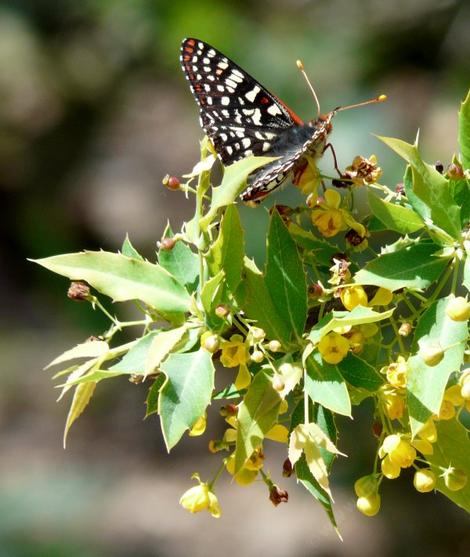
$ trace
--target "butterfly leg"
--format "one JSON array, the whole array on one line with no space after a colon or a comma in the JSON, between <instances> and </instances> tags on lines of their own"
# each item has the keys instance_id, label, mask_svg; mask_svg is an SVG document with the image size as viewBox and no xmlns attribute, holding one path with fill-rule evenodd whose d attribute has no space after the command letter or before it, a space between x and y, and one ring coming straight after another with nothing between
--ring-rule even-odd
<instances>
[{"instance_id":1,"label":"butterfly leg","mask_svg":"<svg viewBox=\"0 0 470 557\"><path fill-rule=\"evenodd\" d=\"M342 178L343 176L340 170L339 169L336 154L333 146L331 143L327 143L324 148L322 154L324 154L328 148L331 150L334 161L334 167L340 177Z\"/></svg>"}]
</instances>

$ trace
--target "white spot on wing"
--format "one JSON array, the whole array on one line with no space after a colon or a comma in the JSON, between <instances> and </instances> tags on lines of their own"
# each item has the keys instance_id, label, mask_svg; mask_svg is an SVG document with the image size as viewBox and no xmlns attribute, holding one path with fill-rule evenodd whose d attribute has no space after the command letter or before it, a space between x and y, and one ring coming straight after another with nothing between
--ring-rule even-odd
<instances>
[{"instance_id":1,"label":"white spot on wing","mask_svg":"<svg viewBox=\"0 0 470 557\"><path fill-rule=\"evenodd\" d=\"M278 106L276 104L272 104L267 110L267 112L274 116L278 115L282 115L282 113Z\"/></svg>"},{"instance_id":2,"label":"white spot on wing","mask_svg":"<svg viewBox=\"0 0 470 557\"><path fill-rule=\"evenodd\" d=\"M254 102L255 99L257 94L260 92L260 87L259 87L256 85L252 90L245 94L245 96L250 102Z\"/></svg>"},{"instance_id":3,"label":"white spot on wing","mask_svg":"<svg viewBox=\"0 0 470 557\"><path fill-rule=\"evenodd\" d=\"M230 98L228 96L225 96L221 97L221 104L225 106L228 106L230 103Z\"/></svg>"}]
</instances>

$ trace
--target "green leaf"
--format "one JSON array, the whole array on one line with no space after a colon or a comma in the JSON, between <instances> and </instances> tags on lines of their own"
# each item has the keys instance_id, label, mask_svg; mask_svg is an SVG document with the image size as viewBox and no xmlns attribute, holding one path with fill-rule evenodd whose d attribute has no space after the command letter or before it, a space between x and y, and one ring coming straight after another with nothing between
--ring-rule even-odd
<instances>
[{"instance_id":1,"label":"green leaf","mask_svg":"<svg viewBox=\"0 0 470 557\"><path fill-rule=\"evenodd\" d=\"M388 318L394 313L394 308L383 312L377 312L368 307L357 306L351 311L333 311L326 316L313 327L309 333L308 338L313 344L317 344L321 338L330 332L339 327L353 326L357 325L377 322Z\"/></svg>"},{"instance_id":2,"label":"green leaf","mask_svg":"<svg viewBox=\"0 0 470 557\"><path fill-rule=\"evenodd\" d=\"M463 165L465 169L470 169L470 89L465 99L461 104L458 122L458 138Z\"/></svg>"},{"instance_id":3,"label":"green leaf","mask_svg":"<svg viewBox=\"0 0 470 557\"><path fill-rule=\"evenodd\" d=\"M368 363L354 354L350 353L347 357L342 360L338 365L338 369L345 380L354 387L371 392L375 392L383 385L384 381L383 377Z\"/></svg>"},{"instance_id":4,"label":"green leaf","mask_svg":"<svg viewBox=\"0 0 470 557\"><path fill-rule=\"evenodd\" d=\"M291 237L288 230L278 212L273 211L268 234L267 258L265 278L266 286L278 314L283 316L289 327L298 339L302 336L307 315L307 289L305 273L295 243Z\"/></svg>"},{"instance_id":5,"label":"green leaf","mask_svg":"<svg viewBox=\"0 0 470 557\"><path fill-rule=\"evenodd\" d=\"M446 315L445 310L450 296L434 302L422 315L416 327L412 349L416 350L418 345L423 346L429 343L438 343L445 351L444 358L435 366L427 366L419 353L411 357L408 361L409 368L407 386L408 406L411 428L413 435L417 434L423 425L432 414L438 414L446 386L451 373L459 370L463 362L465 346L468 333L466 320L461 322L452 320Z\"/></svg>"},{"instance_id":6,"label":"green leaf","mask_svg":"<svg viewBox=\"0 0 470 557\"><path fill-rule=\"evenodd\" d=\"M424 220L422 221L429 222L431 219L431 211L429 207L415 194L413 190L413 186L412 167L408 163L403 179L404 187L406 196L409 202L418 215Z\"/></svg>"},{"instance_id":7,"label":"green leaf","mask_svg":"<svg viewBox=\"0 0 470 557\"><path fill-rule=\"evenodd\" d=\"M398 139L377 136L386 144L409 163L412 168L413 192L429 207L432 220L435 226L439 227L457 240L460 236L460 209L454 202L450 194L448 180L433 167L422 160L416 145L412 145Z\"/></svg>"},{"instance_id":8,"label":"green leaf","mask_svg":"<svg viewBox=\"0 0 470 557\"><path fill-rule=\"evenodd\" d=\"M235 456L235 474L241 470L253 451L260 447L266 433L273 427L277 420L280 405L282 400L279 394L273 387L270 377L264 372L260 371L255 376L238 410L238 419L237 436Z\"/></svg>"},{"instance_id":9,"label":"green leaf","mask_svg":"<svg viewBox=\"0 0 470 557\"><path fill-rule=\"evenodd\" d=\"M167 313L185 312L189 310L190 304L190 296L179 282L159 265L118 254L102 251L96 252L85 252L55 256L33 261L40 265L71 280L84 280L98 291L110 297L115 301L140 300L160 312Z\"/></svg>"},{"instance_id":10,"label":"green leaf","mask_svg":"<svg viewBox=\"0 0 470 557\"><path fill-rule=\"evenodd\" d=\"M250 156L240 160L226 168L224 174L221 185L212 189L212 197L210 209L207 213L200 221L200 226L204 231L210 223L215 217L219 209L234 202L245 187L248 175L258 168L276 160L276 157L258 157Z\"/></svg>"},{"instance_id":11,"label":"green leaf","mask_svg":"<svg viewBox=\"0 0 470 557\"><path fill-rule=\"evenodd\" d=\"M195 291L199 277L199 258L183 240L178 240L172 250L166 250L160 249L158 253L158 259L161 266L173 276L174 276L179 283L187 286L191 292ZM172 238L174 235L168 224L163 236L165 238Z\"/></svg>"},{"instance_id":12,"label":"green leaf","mask_svg":"<svg viewBox=\"0 0 470 557\"><path fill-rule=\"evenodd\" d=\"M345 381L338 370L337 366L329 364L323 361L320 354L318 352L310 354L305 363L307 372L305 383L305 388L312 401L320 404L333 412L343 415L351 417L351 405L347 388Z\"/></svg>"},{"instance_id":13,"label":"green leaf","mask_svg":"<svg viewBox=\"0 0 470 557\"><path fill-rule=\"evenodd\" d=\"M368 201L372 212L389 230L393 230L402 234L409 234L417 231L424 227L424 223L418 214L415 213L412 209L396 204L385 201L369 190L368 195Z\"/></svg>"},{"instance_id":14,"label":"green leaf","mask_svg":"<svg viewBox=\"0 0 470 557\"><path fill-rule=\"evenodd\" d=\"M238 211L235 205L229 205L226 210L222 220L218 237L210 249L208 260L210 272L215 276L221 270L225 271L226 283L231 292L234 293L240 282L243 268L244 250L244 233L242 228Z\"/></svg>"},{"instance_id":15,"label":"green leaf","mask_svg":"<svg viewBox=\"0 0 470 557\"><path fill-rule=\"evenodd\" d=\"M455 420L436 421L438 439L433 445L434 450L432 455L427 455L426 460L430 463L433 470L438 478L437 489L439 491L456 504L470 513L470 480L464 488L458 491L451 491L446 488L443 478L439 477L442 473L442 467L446 469L450 465L465 472L470 479L470 444L467 430L461 424Z\"/></svg>"},{"instance_id":16,"label":"green leaf","mask_svg":"<svg viewBox=\"0 0 470 557\"><path fill-rule=\"evenodd\" d=\"M97 358L106 354L109 350L109 346L107 342L98 340L89 340L66 351L49 363L44 369L47 369L51 367L74 359L85 358Z\"/></svg>"},{"instance_id":17,"label":"green leaf","mask_svg":"<svg viewBox=\"0 0 470 557\"><path fill-rule=\"evenodd\" d=\"M266 285L263 275L258 271L251 268L245 264L245 268L243 274L243 279L235 294L237 302L246 314L248 318L256 321L258 326L264 329L269 339L275 339L280 341L282 345L287 346L290 341L291 331L286 321L283 316L279 314L272 300L271 295Z\"/></svg>"},{"instance_id":18,"label":"green leaf","mask_svg":"<svg viewBox=\"0 0 470 557\"><path fill-rule=\"evenodd\" d=\"M109 368L110 371L120 372L124 374L144 374L148 353L154 338L158 333L158 331L152 331L139 339L127 352L122 358L121 360Z\"/></svg>"},{"instance_id":19,"label":"green leaf","mask_svg":"<svg viewBox=\"0 0 470 557\"><path fill-rule=\"evenodd\" d=\"M463 278L463 285L470 293L470 255L468 252L469 250L467 249L467 255L465 259L464 265Z\"/></svg>"},{"instance_id":20,"label":"green leaf","mask_svg":"<svg viewBox=\"0 0 470 557\"><path fill-rule=\"evenodd\" d=\"M128 234L126 234L126 236L122 246L121 251L124 256L129 257L136 259L144 260L144 259L133 246L129 238Z\"/></svg>"},{"instance_id":21,"label":"green leaf","mask_svg":"<svg viewBox=\"0 0 470 557\"><path fill-rule=\"evenodd\" d=\"M220 299L223 287L223 281L225 277L224 271L220 270L219 272L205 283L201 295L201 299L204 309L207 314L211 314L214 310L216 306L220 303Z\"/></svg>"},{"instance_id":22,"label":"green leaf","mask_svg":"<svg viewBox=\"0 0 470 557\"><path fill-rule=\"evenodd\" d=\"M153 338L148 351L145 366L144 376L147 376L155 371L175 348L180 342L187 331L187 324L177 328L158 332Z\"/></svg>"},{"instance_id":23,"label":"green leaf","mask_svg":"<svg viewBox=\"0 0 470 557\"><path fill-rule=\"evenodd\" d=\"M386 288L393 291L403 288L423 289L431 285L442 273L448 262L445 258L432 257L438 248L433 244L414 244L395 252L382 255L373 260L354 275L354 283L364 285L373 285Z\"/></svg>"},{"instance_id":24,"label":"green leaf","mask_svg":"<svg viewBox=\"0 0 470 557\"><path fill-rule=\"evenodd\" d=\"M147 397L145 402L146 406L146 412L144 418L145 419L154 414L158 413L158 400L160 391L166 379L165 375L161 372L155 379L152 384L148 392Z\"/></svg>"},{"instance_id":25,"label":"green leaf","mask_svg":"<svg viewBox=\"0 0 470 557\"><path fill-rule=\"evenodd\" d=\"M92 397L96 387L96 383L91 382L78 385L75 390L71 406L67 418L64 432L63 441L64 450L66 447L67 435L72 425L78 417L82 414Z\"/></svg>"},{"instance_id":26,"label":"green leaf","mask_svg":"<svg viewBox=\"0 0 470 557\"><path fill-rule=\"evenodd\" d=\"M332 256L338 253L339 248L330 244L324 239L320 239L314 236L312 232L306 230L294 223L291 223L288 230L290 235L297 245L304 250L311 252L316 263L330 267Z\"/></svg>"},{"instance_id":27,"label":"green leaf","mask_svg":"<svg viewBox=\"0 0 470 557\"><path fill-rule=\"evenodd\" d=\"M168 452L176 445L186 431L192 427L198 418L202 416L210 402L214 384L214 367L211 356L207 351L200 349L199 351L183 354L171 354L161 366L161 368L167 379L160 392L158 407L164 439Z\"/></svg>"}]
</instances>

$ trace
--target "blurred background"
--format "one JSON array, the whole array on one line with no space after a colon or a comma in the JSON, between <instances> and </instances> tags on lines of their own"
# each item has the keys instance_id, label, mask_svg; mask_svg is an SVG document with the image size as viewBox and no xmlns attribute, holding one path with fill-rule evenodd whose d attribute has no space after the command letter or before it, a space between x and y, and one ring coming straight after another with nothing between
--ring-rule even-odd
<instances>
[{"instance_id":1,"label":"blurred background","mask_svg":"<svg viewBox=\"0 0 470 557\"><path fill-rule=\"evenodd\" d=\"M465 556L469 556L468 517L440 496L414 493L409 475L384 485L382 513L370 520L356 512L352 482L370 470L373 442L370 432L370 408L360 406L352 423L342 420L341 449L350 456L336 465L336 513L345 542L341 545L318 505L292 481L279 477L283 457L275 448L268 456L273 476L290 494L289 504L273 508L261 483L242 489L222 480L218 492L224 515L217 521L205 515L191 516L177 504L180 494L191 485L190 474L197 470L207 478L217 465L206 449L208 437L184 442L169 456L165 453L157 419L143 421L146 386L135 386L122 379L100 385L89 409L73 427L66 452L60 446L68 402L57 403L49 372L40 371L56 354L104 329L107 323L87 306L66 300L67 282L25 260L84 249L118 250L127 231L140 252L151 259L168 217L176 230L191 213L191 202L161 186L163 175L188 172L197 159L200 133L196 107L179 66L179 43L184 36L200 37L224 51L307 120L315 115L314 103L294 64L301 57L321 99L323 111L387 92L390 102L337 115L333 139L341 166L348 165L355 155L376 153L385 172L382 181L392 186L401 179L403 164L370 134L398 136L412 143L420 126L420 144L426 160L448 162L456 149L457 109L470 84L470 4L460 0L289 0L223 2L219 0L2 0L0 8L0 557L191 556L223 555L316 556ZM248 250L262 260L266 208L242 212L250 233ZM268 202L294 203L296 194L285 189ZM326 159L320 167L327 171L332 164Z\"/></svg>"}]
</instances>

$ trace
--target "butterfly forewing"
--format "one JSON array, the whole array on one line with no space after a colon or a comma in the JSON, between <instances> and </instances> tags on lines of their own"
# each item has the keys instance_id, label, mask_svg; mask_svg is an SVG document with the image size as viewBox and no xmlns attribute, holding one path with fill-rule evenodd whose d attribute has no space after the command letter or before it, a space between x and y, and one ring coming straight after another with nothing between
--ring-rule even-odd
<instances>
[{"instance_id":1,"label":"butterfly forewing","mask_svg":"<svg viewBox=\"0 0 470 557\"><path fill-rule=\"evenodd\" d=\"M224 164L228 165L249 155L269 154L282 132L293 126L302 124L301 119L258 82L227 57L205 42L191 38L183 40L181 51L181 59L183 70L190 83L191 89L200 109L201 125L214 144L215 148Z\"/></svg>"}]
</instances>

